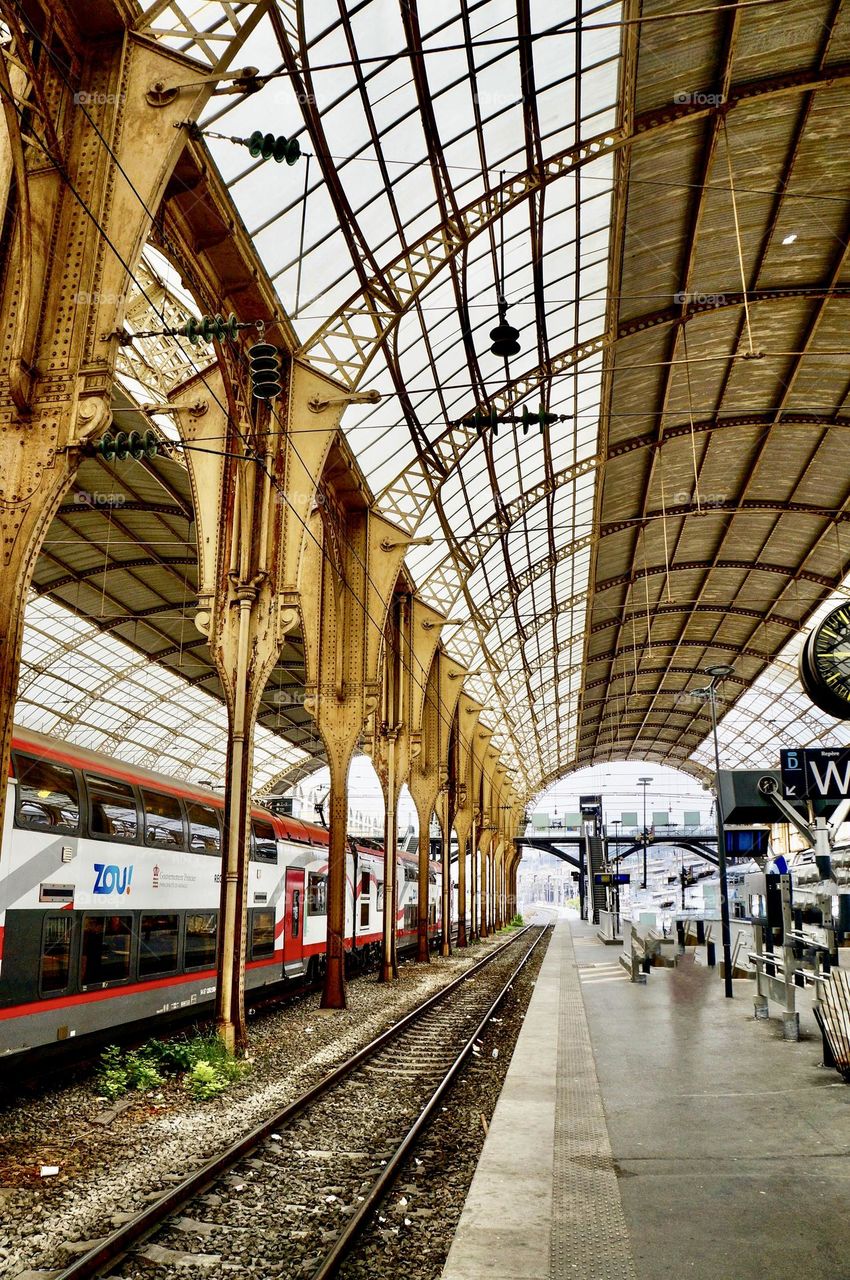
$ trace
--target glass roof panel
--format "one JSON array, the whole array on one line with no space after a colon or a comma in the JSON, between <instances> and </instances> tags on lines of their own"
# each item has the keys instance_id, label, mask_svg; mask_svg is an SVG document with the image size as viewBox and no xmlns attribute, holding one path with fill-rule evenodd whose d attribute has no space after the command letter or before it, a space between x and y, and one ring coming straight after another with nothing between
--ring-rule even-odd
<instances>
[{"instance_id":1,"label":"glass roof panel","mask_svg":"<svg viewBox=\"0 0 850 1280\"><path fill-rule=\"evenodd\" d=\"M800 686L797 668L800 649L810 626L814 627L833 609L850 597L850 577L838 592L833 593L814 615L806 630L791 639L768 669L740 697L727 713L723 714L722 687L718 701L718 739L721 767L779 768L779 748L810 746L850 746L850 723L836 720L814 706ZM690 758L713 771L714 752L709 723L706 719L706 738Z\"/></svg>"},{"instance_id":2,"label":"glass roof panel","mask_svg":"<svg viewBox=\"0 0 850 1280\"><path fill-rule=\"evenodd\" d=\"M46 597L32 596L27 606L21 670L15 714L16 723L84 747L197 783L207 780L219 785L224 779L227 716L223 704L133 650L113 636L100 634L92 625ZM256 731L254 787L256 792L283 769L309 757L260 725Z\"/></svg>"},{"instance_id":3,"label":"glass roof panel","mask_svg":"<svg viewBox=\"0 0 850 1280\"><path fill-rule=\"evenodd\" d=\"M563 469L594 455L597 446L601 357L591 353L571 364L573 348L603 334L612 162L604 156L528 195L541 163L612 124L618 92L620 29L594 30L593 16L616 23L618 3L558 10L540 0L528 4L533 39L520 41L515 0L481 0L462 6L443 0L409 11L388 0L365 0L352 6L328 0L299 5L277 0L275 23L266 12L237 56L269 78L257 94L213 97L201 125L232 138L272 129L299 137L304 156L293 169L250 161L245 148L214 137L207 141L310 357L313 335L350 300L353 314L385 297L396 318L383 342L370 349L360 385L381 391L379 405L352 405L342 420L350 445L382 509L432 545L412 547L407 560L421 595L470 624L448 637L449 648L484 667L480 688L515 742L535 734L517 689L508 716L500 716L500 681L523 657L532 669L558 643L583 636L583 606L557 613L559 605L587 590L590 552L572 544L591 530L596 471L572 479ZM173 42L211 61L212 34L226 36L252 15L252 5L168 1L156 5L154 27L179 31ZM541 405L568 419L550 424L544 437L509 421L461 446L452 428L476 407L494 405L503 419ZM501 290L522 349L507 362L489 351ZM578 680L560 680L566 703L546 707L539 731L563 732L574 716ZM464 209L505 183L518 198L506 209L501 195L467 220ZM554 619L526 640L517 640L517 615L523 628L538 614ZM463 242L445 252L445 225ZM573 660L572 648L556 658L561 675ZM418 254L417 242L433 232L427 255ZM532 72L535 94L523 98Z\"/></svg>"}]
</instances>

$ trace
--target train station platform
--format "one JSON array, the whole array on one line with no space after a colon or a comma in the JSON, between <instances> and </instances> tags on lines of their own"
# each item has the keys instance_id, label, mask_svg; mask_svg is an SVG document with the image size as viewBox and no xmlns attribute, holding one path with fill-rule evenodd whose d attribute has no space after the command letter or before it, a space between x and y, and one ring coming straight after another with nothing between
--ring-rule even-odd
<instances>
[{"instance_id":1,"label":"train station platform","mask_svg":"<svg viewBox=\"0 0 850 1280\"><path fill-rule=\"evenodd\" d=\"M850 1274L846 1209L850 1192L850 1088L821 1064L821 1043L811 1017L802 1016L800 1042L784 1041L779 1023L753 1020L752 981L735 981L735 999L726 1001L717 971L685 963L676 969L654 969L644 985L632 984L591 927L561 918L550 943L443 1274L447 1280L674 1280L793 1280L837 1280Z\"/></svg>"}]
</instances>

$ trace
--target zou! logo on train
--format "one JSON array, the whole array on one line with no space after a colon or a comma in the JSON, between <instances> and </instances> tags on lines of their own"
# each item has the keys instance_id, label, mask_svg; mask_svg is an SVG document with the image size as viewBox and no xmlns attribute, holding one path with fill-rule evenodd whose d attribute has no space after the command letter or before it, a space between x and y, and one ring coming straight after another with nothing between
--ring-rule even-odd
<instances>
[{"instance_id":1,"label":"zou! logo on train","mask_svg":"<svg viewBox=\"0 0 850 1280\"><path fill-rule=\"evenodd\" d=\"M131 885L133 870L133 865L122 868L114 864L93 864L96 875L93 890L94 895L129 894Z\"/></svg>"}]
</instances>

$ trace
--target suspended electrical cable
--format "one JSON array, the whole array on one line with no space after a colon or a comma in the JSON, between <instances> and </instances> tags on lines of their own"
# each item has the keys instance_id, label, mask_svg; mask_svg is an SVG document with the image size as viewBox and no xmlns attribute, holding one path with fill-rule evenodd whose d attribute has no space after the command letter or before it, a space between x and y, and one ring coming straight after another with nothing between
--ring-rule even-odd
<instances>
[{"instance_id":1,"label":"suspended electrical cable","mask_svg":"<svg viewBox=\"0 0 850 1280\"><path fill-rule=\"evenodd\" d=\"M750 318L747 283L744 262L735 188L733 166L726 116L724 113L721 118L729 179L729 189L731 200L740 275L749 352L750 357L754 355L752 334Z\"/></svg>"},{"instance_id":2,"label":"suspended electrical cable","mask_svg":"<svg viewBox=\"0 0 850 1280\"><path fill-rule=\"evenodd\" d=\"M29 136L60 174L74 197L125 271L147 301L153 313L166 323L166 319L148 295L145 289L124 260L106 232L75 187L63 166L50 152L46 145L31 126ZM236 427L237 433L247 449L245 455L229 455L243 462L252 461L260 465L275 490L288 505L329 564L333 567L333 561L324 545L320 542L261 459L254 452ZM371 615L366 601L359 597L356 592L352 592L359 605L363 608L365 618L383 634L383 625ZM418 678L410 665L402 659L402 665L407 671L409 676L423 689L429 676L417 658L424 680ZM213 399L226 414L228 409L219 401L214 390L206 380L205 371L195 366L195 370ZM87 112L87 117L95 128L102 143L123 173L123 168ZM366 572L368 581L375 586L367 567L350 541L349 546ZM128 177L124 174L131 188L148 214L153 217L142 198ZM441 707L439 713L447 726L452 722ZM471 748L471 740L460 731L461 735ZM8 97L1 86L0 95ZM17 111L17 106L12 99L13 108ZM213 454L219 451L207 450ZM521 760L517 764L522 768Z\"/></svg>"}]
</instances>

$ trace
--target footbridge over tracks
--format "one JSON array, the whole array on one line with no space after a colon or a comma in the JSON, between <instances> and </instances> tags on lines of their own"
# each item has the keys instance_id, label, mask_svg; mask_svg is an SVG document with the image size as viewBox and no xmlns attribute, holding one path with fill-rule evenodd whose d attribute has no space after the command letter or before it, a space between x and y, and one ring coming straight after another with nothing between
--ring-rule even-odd
<instances>
[{"instance_id":1,"label":"footbridge over tracks","mask_svg":"<svg viewBox=\"0 0 850 1280\"><path fill-rule=\"evenodd\" d=\"M715 830L666 827L661 830L653 829L645 836L637 835L601 836L606 865L614 865L631 855L654 846L670 846L690 852L714 865L718 866L717 837ZM587 837L581 832L553 832L518 836L515 841L517 849L532 848L551 853L579 869L584 870L584 853Z\"/></svg>"}]
</instances>

